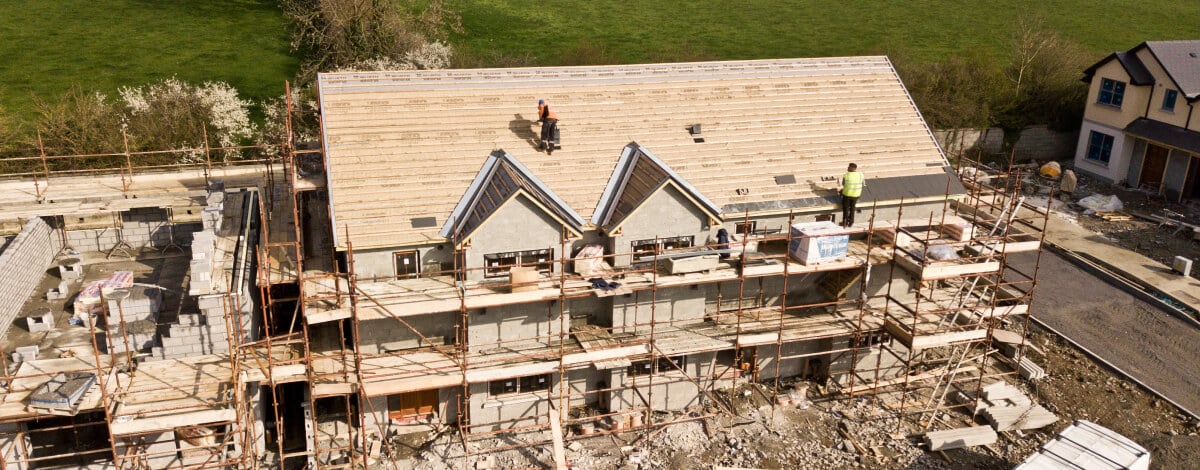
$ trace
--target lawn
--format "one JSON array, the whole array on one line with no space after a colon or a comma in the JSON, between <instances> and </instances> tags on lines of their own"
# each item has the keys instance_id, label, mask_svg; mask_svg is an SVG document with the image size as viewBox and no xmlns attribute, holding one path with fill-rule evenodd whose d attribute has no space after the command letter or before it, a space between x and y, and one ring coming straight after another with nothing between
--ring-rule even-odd
<instances>
[{"instance_id":1,"label":"lawn","mask_svg":"<svg viewBox=\"0 0 1200 470\"><path fill-rule=\"evenodd\" d=\"M76 86L111 94L123 86L139 85L173 76L192 82L225 81L237 88L244 97L259 99L283 94L284 83L295 71L299 61L290 54L286 21L273 0L50 0L28 1L7 0L0 3L0 105L28 121L32 118L33 95L50 99Z\"/></svg>"},{"instance_id":2,"label":"lawn","mask_svg":"<svg viewBox=\"0 0 1200 470\"><path fill-rule=\"evenodd\" d=\"M599 62L623 62L833 56L887 53L902 54L917 60L933 60L956 54L982 54L1000 58L1005 52L1020 17L1042 11L1046 27L1077 42L1100 57L1107 52L1129 48L1147 39L1200 39L1200 21L1196 21L1197 6L1194 0L1147 0L1136 2L1081 0L1020 0L998 1L929 0L894 1L862 0L825 1L760 0L680 2L609 0L447 0L462 16L465 33L453 40L464 53L483 57L496 53L513 57L531 55L537 64L585 63L585 56L601 55Z\"/></svg>"}]
</instances>

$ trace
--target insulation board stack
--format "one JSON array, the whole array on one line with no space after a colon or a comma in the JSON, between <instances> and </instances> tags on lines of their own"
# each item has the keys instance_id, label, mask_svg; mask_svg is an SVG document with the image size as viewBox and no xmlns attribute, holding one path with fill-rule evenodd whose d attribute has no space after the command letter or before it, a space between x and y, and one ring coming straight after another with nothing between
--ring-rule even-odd
<instances>
[{"instance_id":1,"label":"insulation board stack","mask_svg":"<svg viewBox=\"0 0 1200 470\"><path fill-rule=\"evenodd\" d=\"M789 251L791 256L802 264L807 265L836 260L847 256L848 250L849 236L843 228L832 222L827 221L798 223L791 226L791 235L792 239Z\"/></svg>"},{"instance_id":2,"label":"insulation board stack","mask_svg":"<svg viewBox=\"0 0 1200 470\"><path fill-rule=\"evenodd\" d=\"M942 232L951 239L957 241L967 241L974 237L974 226L968 222L955 222L942 225Z\"/></svg>"},{"instance_id":3,"label":"insulation board stack","mask_svg":"<svg viewBox=\"0 0 1200 470\"><path fill-rule=\"evenodd\" d=\"M87 284L76 298L73 306L76 319L88 321L90 316L103 313L105 305L101 301L102 296L107 296L117 289L123 289L132 286L134 274L130 271L115 271L109 278Z\"/></svg>"}]
</instances>

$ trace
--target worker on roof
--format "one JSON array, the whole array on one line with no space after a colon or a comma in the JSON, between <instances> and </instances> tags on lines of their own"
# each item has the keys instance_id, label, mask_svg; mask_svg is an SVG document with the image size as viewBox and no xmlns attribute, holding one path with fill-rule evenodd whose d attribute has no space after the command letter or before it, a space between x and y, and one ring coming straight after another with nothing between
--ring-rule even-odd
<instances>
[{"instance_id":1,"label":"worker on roof","mask_svg":"<svg viewBox=\"0 0 1200 470\"><path fill-rule=\"evenodd\" d=\"M538 122L541 123L540 142L540 148L546 149L548 155L552 154L556 140L558 116L551 110L549 105L543 100L538 100Z\"/></svg>"},{"instance_id":2,"label":"worker on roof","mask_svg":"<svg viewBox=\"0 0 1200 470\"><path fill-rule=\"evenodd\" d=\"M854 222L854 218L857 202L865 186L865 176L861 173L857 171L857 165L854 163L849 163L847 171L842 177L841 182L842 209L843 211L842 227L850 227Z\"/></svg>"}]
</instances>

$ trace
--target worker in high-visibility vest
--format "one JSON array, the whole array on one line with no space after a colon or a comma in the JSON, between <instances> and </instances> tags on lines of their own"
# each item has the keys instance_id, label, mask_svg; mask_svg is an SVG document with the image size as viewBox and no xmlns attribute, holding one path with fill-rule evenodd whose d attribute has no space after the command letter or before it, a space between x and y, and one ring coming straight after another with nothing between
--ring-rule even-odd
<instances>
[{"instance_id":1,"label":"worker in high-visibility vest","mask_svg":"<svg viewBox=\"0 0 1200 470\"><path fill-rule=\"evenodd\" d=\"M541 124L540 141L540 147L546 149L548 154L552 154L554 146L553 141L555 131L558 119L556 114L551 110L549 105L543 100L539 100L538 105L538 120Z\"/></svg>"},{"instance_id":2,"label":"worker in high-visibility vest","mask_svg":"<svg viewBox=\"0 0 1200 470\"><path fill-rule=\"evenodd\" d=\"M841 190L843 215L842 224L843 227L850 227L854 222L854 218L857 202L865 186L865 176L861 173L857 171L857 165L853 163L848 164L847 172L842 176L841 183Z\"/></svg>"}]
</instances>

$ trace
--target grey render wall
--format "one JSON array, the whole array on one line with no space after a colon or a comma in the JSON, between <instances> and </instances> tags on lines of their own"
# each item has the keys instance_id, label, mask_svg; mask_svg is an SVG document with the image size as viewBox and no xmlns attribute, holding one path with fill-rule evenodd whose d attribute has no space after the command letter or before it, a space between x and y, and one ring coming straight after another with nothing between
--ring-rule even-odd
<instances>
[{"instance_id":1,"label":"grey render wall","mask_svg":"<svg viewBox=\"0 0 1200 470\"><path fill-rule=\"evenodd\" d=\"M472 426L471 432L490 431L540 424L545 424L550 404L547 391L496 396L491 396L489 392L489 383L469 383L470 397L470 419L473 424L489 424L480 426ZM550 384L551 390L557 390L559 378L557 374L551 374Z\"/></svg>"},{"instance_id":2,"label":"grey render wall","mask_svg":"<svg viewBox=\"0 0 1200 470\"><path fill-rule=\"evenodd\" d=\"M513 304L470 311L468 318L468 343L470 351L475 352L498 348L503 341L504 346L512 346L524 342L548 345L552 339L556 339L561 330L560 307L553 302L531 302L533 303Z\"/></svg>"},{"instance_id":3,"label":"grey render wall","mask_svg":"<svg viewBox=\"0 0 1200 470\"><path fill-rule=\"evenodd\" d=\"M394 254L398 252L417 250L419 259L420 272L425 273L447 270L452 267L453 257L453 249L448 242L443 243L415 246L364 250L354 249L355 273L360 280L377 279L393 279L396 273L395 258Z\"/></svg>"},{"instance_id":4,"label":"grey render wall","mask_svg":"<svg viewBox=\"0 0 1200 470\"><path fill-rule=\"evenodd\" d=\"M902 362L892 353L884 353L878 344L866 348L858 349L856 354L846 350L850 344L850 338L835 338L830 347L830 351L842 351L833 354L830 369L840 373L833 375L832 379L842 386L848 386L851 380L850 368L853 364L855 369L854 380L855 388L875 381L898 377L906 372ZM891 348L902 357L906 354L907 349L900 343L891 343Z\"/></svg>"},{"instance_id":5,"label":"grey render wall","mask_svg":"<svg viewBox=\"0 0 1200 470\"><path fill-rule=\"evenodd\" d=\"M829 353L831 341L827 339L785 343L778 347L773 344L757 346L757 356L758 378L763 379L794 376L805 373L807 368L810 373L815 369L827 370L831 361ZM780 359L776 361L777 354Z\"/></svg>"},{"instance_id":6,"label":"grey render wall","mask_svg":"<svg viewBox=\"0 0 1200 470\"><path fill-rule=\"evenodd\" d=\"M40 218L35 217L28 220L20 232L4 248L0 255L0 271L4 276L4 282L0 283L0 341L5 337L11 324L33 292L51 264L55 256L62 248L58 237L50 227Z\"/></svg>"},{"instance_id":7,"label":"grey render wall","mask_svg":"<svg viewBox=\"0 0 1200 470\"><path fill-rule=\"evenodd\" d=\"M467 268L475 269L468 274L469 280L478 280L484 277L483 271L478 269L484 267L484 255L495 253L554 248L554 259L559 259L565 246L562 239L562 226L527 198L522 195L511 200L489 218L471 237L471 245L467 251L465 261ZM561 268L556 262L554 269L556 273Z\"/></svg>"},{"instance_id":8,"label":"grey render wall","mask_svg":"<svg viewBox=\"0 0 1200 470\"><path fill-rule=\"evenodd\" d=\"M782 275L769 277L747 278L744 284L739 281L728 281L706 285L704 290L705 296L705 310L710 316L719 312L733 312L740 308L744 310L763 307L773 307L780 306L782 302L780 295L784 288ZM813 274L791 275L787 281L787 304L792 306L823 301L825 296L815 287L824 273L811 273ZM742 295L742 301L738 302L739 291Z\"/></svg>"},{"instance_id":9,"label":"grey render wall","mask_svg":"<svg viewBox=\"0 0 1200 470\"><path fill-rule=\"evenodd\" d=\"M651 291L641 290L633 292L627 297L623 296L613 299L612 322L614 332L642 332L650 330L650 323L652 316L658 326L668 323L675 325L683 325L703 323L705 315L705 289L693 289L689 286L681 286L658 289L655 296Z\"/></svg>"},{"instance_id":10,"label":"grey render wall","mask_svg":"<svg viewBox=\"0 0 1200 470\"><path fill-rule=\"evenodd\" d=\"M651 378L647 376L630 377L626 369L611 369L611 383L622 389L611 391L610 408L614 411L626 410L643 407L648 401L655 409L668 410L678 410L701 403L702 395L696 385L677 370L666 372L662 371ZM707 387L715 366L716 352L704 352L686 356L684 369L688 376L697 380L702 386Z\"/></svg>"},{"instance_id":11,"label":"grey render wall","mask_svg":"<svg viewBox=\"0 0 1200 470\"><path fill-rule=\"evenodd\" d=\"M360 349L366 354L379 354L404 349L415 348L430 345L421 341L421 335L433 342L440 340L447 344L453 344L455 340L456 327L460 317L457 313L439 313L435 314L416 315L403 317L404 321L420 332L420 336L396 319L389 318L361 321L358 328Z\"/></svg>"},{"instance_id":12,"label":"grey render wall","mask_svg":"<svg viewBox=\"0 0 1200 470\"><path fill-rule=\"evenodd\" d=\"M640 205L622 224L619 234L610 238L609 253L617 254L630 252L634 241L668 237L693 236L695 245L704 245L708 237L709 218L679 191L669 184ZM613 259L614 266L627 266L631 261L631 256L618 256Z\"/></svg>"}]
</instances>

